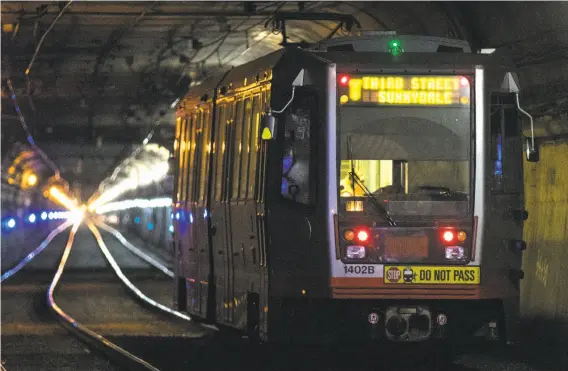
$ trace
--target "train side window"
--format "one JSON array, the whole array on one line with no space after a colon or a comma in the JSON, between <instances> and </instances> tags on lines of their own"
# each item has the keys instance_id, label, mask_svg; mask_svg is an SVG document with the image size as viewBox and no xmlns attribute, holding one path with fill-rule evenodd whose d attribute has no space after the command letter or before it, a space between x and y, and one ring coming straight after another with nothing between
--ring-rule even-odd
<instances>
[{"instance_id":1,"label":"train side window","mask_svg":"<svg viewBox=\"0 0 568 371\"><path fill-rule=\"evenodd\" d=\"M248 186L248 194L247 199L254 199L255 181L257 178L256 169L257 171L257 163L259 147L259 131L261 106L260 101L260 95L255 95L253 101L252 108L252 112L250 134L250 141L249 145L250 151L249 167Z\"/></svg>"},{"instance_id":2,"label":"train side window","mask_svg":"<svg viewBox=\"0 0 568 371\"><path fill-rule=\"evenodd\" d=\"M232 152L231 150L232 157L231 161L232 167L232 186L231 199L238 199L240 186L241 165L242 145L242 131L244 115L243 108L243 100L239 100L237 103L235 118L235 123L232 132Z\"/></svg>"},{"instance_id":3,"label":"train side window","mask_svg":"<svg viewBox=\"0 0 568 371\"><path fill-rule=\"evenodd\" d=\"M223 161L225 149L225 141L226 119L225 113L226 109L225 105L220 105L218 109L216 120L215 140L214 157L215 175L214 179L215 189L215 201L221 201L223 178Z\"/></svg>"},{"instance_id":4,"label":"train side window","mask_svg":"<svg viewBox=\"0 0 568 371\"><path fill-rule=\"evenodd\" d=\"M211 119L211 111L207 110L203 115L202 128L202 147L200 152L201 154L200 176L199 174L200 182L200 187L199 200L205 202L206 194L206 187L207 183L206 181L209 171L209 156L211 149L211 140L210 136L212 124L210 121Z\"/></svg>"},{"instance_id":5,"label":"train side window","mask_svg":"<svg viewBox=\"0 0 568 371\"><path fill-rule=\"evenodd\" d=\"M244 200L247 198L247 194L250 168L250 143L249 141L252 124L252 101L250 97L245 99L244 106L244 115L242 129L242 148L240 152L241 154L241 171L240 182L239 199Z\"/></svg>"},{"instance_id":6,"label":"train side window","mask_svg":"<svg viewBox=\"0 0 568 371\"><path fill-rule=\"evenodd\" d=\"M174 155L175 163L177 168L177 172L175 173L177 177L174 183L174 188L175 202L179 201L180 197L179 191L180 189L179 184L179 180L180 176L179 176L181 168L180 165L180 151L181 131L183 120L181 117L177 117L176 122L176 128L174 144Z\"/></svg>"},{"instance_id":7,"label":"train side window","mask_svg":"<svg viewBox=\"0 0 568 371\"><path fill-rule=\"evenodd\" d=\"M258 167L256 176L255 199L258 203L264 202L265 198L266 169L266 162L267 146L265 140L257 142L259 146L258 155ZM264 112L270 101L270 88L261 92L261 99L260 112Z\"/></svg>"},{"instance_id":8,"label":"train side window","mask_svg":"<svg viewBox=\"0 0 568 371\"><path fill-rule=\"evenodd\" d=\"M187 179L187 183L186 190L187 196L186 200L193 201L193 195L195 174L195 152L196 132L196 128L198 124L200 116L200 112L197 112L192 115L192 119L189 128L188 139L189 137L188 148L188 169L189 175Z\"/></svg>"},{"instance_id":9,"label":"train side window","mask_svg":"<svg viewBox=\"0 0 568 371\"><path fill-rule=\"evenodd\" d=\"M514 94L502 93L492 93L491 98L490 124L491 146L491 157L493 168L494 182L493 187L494 191L517 192L522 188L522 139L521 124L516 106Z\"/></svg>"},{"instance_id":10,"label":"train side window","mask_svg":"<svg viewBox=\"0 0 568 371\"><path fill-rule=\"evenodd\" d=\"M199 187L201 182L200 180L201 170L201 164L203 141L203 119L205 115L204 111L199 111L197 114L196 124L193 129L194 134L192 136L194 137L193 154L193 158L192 167L193 177L191 199L193 201L199 201L198 195L200 191Z\"/></svg>"},{"instance_id":11,"label":"train side window","mask_svg":"<svg viewBox=\"0 0 568 371\"><path fill-rule=\"evenodd\" d=\"M498 103L498 99L492 96L492 100L490 116L490 131L491 141L490 139L491 153L492 169L494 182L493 187L496 190L502 188L503 164L502 159L502 143L503 139L501 121L501 107ZM493 102L493 98L495 98L495 102Z\"/></svg>"},{"instance_id":12,"label":"train side window","mask_svg":"<svg viewBox=\"0 0 568 371\"><path fill-rule=\"evenodd\" d=\"M185 123L183 127L183 141L182 162L181 187L181 201L187 201L187 185L189 174L188 175L189 167L189 152L190 144L189 133L191 122L192 121L191 116L187 115L185 119Z\"/></svg>"},{"instance_id":13,"label":"train side window","mask_svg":"<svg viewBox=\"0 0 568 371\"><path fill-rule=\"evenodd\" d=\"M316 96L314 92L303 89L297 89L295 98L290 109L286 113L284 126L284 151L282 155L282 170L281 193L282 197L303 204L310 205L315 202L314 181L314 174L312 174L313 162L315 158L314 137L313 129L315 128L317 121L317 107Z\"/></svg>"},{"instance_id":14,"label":"train side window","mask_svg":"<svg viewBox=\"0 0 568 371\"><path fill-rule=\"evenodd\" d=\"M184 127L185 129L186 118L182 117L180 121L180 131L178 145L179 148L178 153L177 165L179 169L178 173L177 182L176 187L177 185L177 199L178 201L182 200L182 188L183 170L184 170L183 163L183 159L185 148L185 134Z\"/></svg>"},{"instance_id":15,"label":"train side window","mask_svg":"<svg viewBox=\"0 0 568 371\"><path fill-rule=\"evenodd\" d=\"M236 101L227 106L226 116L225 137L224 146L223 167L222 172L223 180L222 193L221 200L226 201L229 199L231 187L231 157L233 145L233 139L232 134L234 123L234 119L233 114L235 110Z\"/></svg>"}]
</instances>

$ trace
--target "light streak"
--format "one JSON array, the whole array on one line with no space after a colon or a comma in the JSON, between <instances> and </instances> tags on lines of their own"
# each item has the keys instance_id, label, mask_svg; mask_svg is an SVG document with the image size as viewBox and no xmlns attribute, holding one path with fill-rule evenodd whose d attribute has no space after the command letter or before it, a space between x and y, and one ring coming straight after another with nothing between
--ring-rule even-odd
<instances>
[{"instance_id":1,"label":"light streak","mask_svg":"<svg viewBox=\"0 0 568 371\"><path fill-rule=\"evenodd\" d=\"M102 214L115 211L119 211L134 208L147 208L166 207L171 206L172 202L171 198L163 197L165 198L143 199L133 199L114 202L109 203L97 208L95 211L98 214Z\"/></svg>"}]
</instances>

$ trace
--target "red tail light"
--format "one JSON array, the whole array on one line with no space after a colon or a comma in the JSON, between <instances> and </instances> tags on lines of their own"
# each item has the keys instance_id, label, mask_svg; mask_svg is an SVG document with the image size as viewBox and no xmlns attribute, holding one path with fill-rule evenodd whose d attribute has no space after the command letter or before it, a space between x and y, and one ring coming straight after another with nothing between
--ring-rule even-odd
<instances>
[{"instance_id":1,"label":"red tail light","mask_svg":"<svg viewBox=\"0 0 568 371\"><path fill-rule=\"evenodd\" d=\"M369 242L370 237L370 233L368 229L364 228L362 228L356 230L356 238L359 243L365 243Z\"/></svg>"},{"instance_id":2,"label":"red tail light","mask_svg":"<svg viewBox=\"0 0 568 371\"><path fill-rule=\"evenodd\" d=\"M349 76L344 74L339 76L339 84L343 86L347 86L349 83L350 78Z\"/></svg>"},{"instance_id":3,"label":"red tail light","mask_svg":"<svg viewBox=\"0 0 568 371\"><path fill-rule=\"evenodd\" d=\"M451 244L455 242L456 240L456 234L454 231L450 230L442 230L440 235L442 242L444 242L446 244Z\"/></svg>"}]
</instances>

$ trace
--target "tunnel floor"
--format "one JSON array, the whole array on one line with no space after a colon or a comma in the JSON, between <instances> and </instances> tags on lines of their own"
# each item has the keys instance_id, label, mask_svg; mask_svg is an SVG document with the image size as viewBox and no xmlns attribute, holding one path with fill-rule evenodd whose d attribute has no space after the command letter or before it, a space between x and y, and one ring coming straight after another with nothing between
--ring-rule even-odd
<instances>
[{"instance_id":1,"label":"tunnel floor","mask_svg":"<svg viewBox=\"0 0 568 371\"><path fill-rule=\"evenodd\" d=\"M59 306L79 322L106 337L111 341L162 370L238 370L242 369L281 370L428 370L423 360L408 354L388 354L370 357L353 349L293 349L289 347L249 346L241 339L221 333L210 340L199 339L205 332L199 326L162 315L143 307L133 297L107 264L91 232L84 225L79 230L58 290L54 296ZM60 325L48 309L46 302L46 291L51 281L69 235L68 229L55 238L42 253L17 274L2 284L2 361L6 370L119 370L117 366L101 354L79 341ZM552 357L549 350L520 348L501 354L476 347L458 358L453 366L454 370L528 371L561 370L568 369L568 363ZM127 277L146 295L171 308L173 287L170 279L131 253L112 235L99 229L106 245Z\"/></svg>"}]
</instances>

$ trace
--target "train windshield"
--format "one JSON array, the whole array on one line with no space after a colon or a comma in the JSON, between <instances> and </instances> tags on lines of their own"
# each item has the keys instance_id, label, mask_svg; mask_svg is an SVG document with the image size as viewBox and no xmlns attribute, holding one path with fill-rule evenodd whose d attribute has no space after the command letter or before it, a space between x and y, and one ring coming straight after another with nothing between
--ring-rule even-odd
<instances>
[{"instance_id":1,"label":"train windshield","mask_svg":"<svg viewBox=\"0 0 568 371\"><path fill-rule=\"evenodd\" d=\"M471 130L471 116L469 106L461 107L399 107L347 106L340 107L339 125L340 131L339 145L340 159L340 195L343 200L359 196L365 197L366 193L350 174L352 167L359 179L372 195L385 204L393 215L422 215L435 214L450 215L468 213L470 204Z\"/></svg>"}]
</instances>

